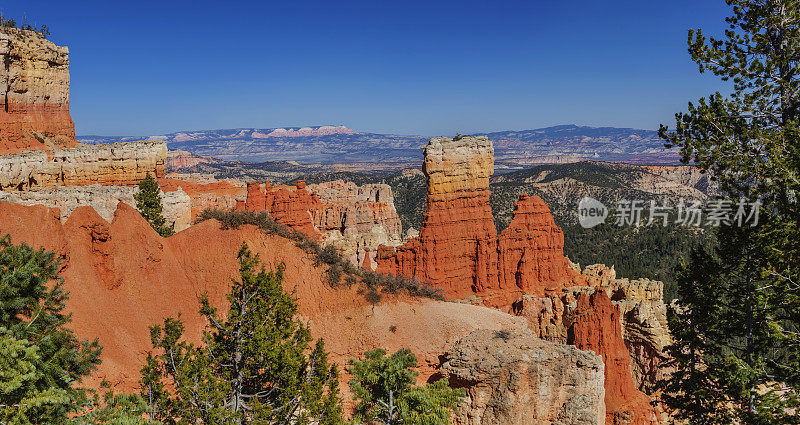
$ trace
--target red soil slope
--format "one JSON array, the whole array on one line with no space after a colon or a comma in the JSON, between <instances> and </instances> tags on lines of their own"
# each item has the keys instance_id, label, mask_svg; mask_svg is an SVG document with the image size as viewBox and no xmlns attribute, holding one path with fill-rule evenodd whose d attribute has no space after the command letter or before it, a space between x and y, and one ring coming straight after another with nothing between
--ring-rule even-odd
<instances>
[{"instance_id":1,"label":"red soil slope","mask_svg":"<svg viewBox=\"0 0 800 425\"><path fill-rule=\"evenodd\" d=\"M23 242L57 252L65 258L62 271L70 297L68 308L73 314L72 326L81 338L99 338L103 348L103 363L88 385L96 385L102 377L126 390L134 389L145 352L150 348L148 327L180 312L186 323L188 336L197 339L202 325L197 309L196 296L207 290L213 303L221 306L231 278L237 275L236 253L245 240L270 268L284 262L286 266L285 288L296 291L302 319L308 323L315 338L324 337L328 350L340 365L372 348L383 347L391 351L407 346L417 355L421 365L420 381L432 375L446 346L475 329L512 329L524 326L524 319L483 307L400 297L388 297L373 307L353 288L331 288L325 284L323 271L289 240L265 234L250 225L237 230L221 230L215 221L203 222L168 238L158 236L136 211L121 203L111 224L106 222L88 207L78 208L63 226L59 221L57 211L40 206L29 207L0 202L0 233L10 233L15 243Z\"/></svg>"}]
</instances>

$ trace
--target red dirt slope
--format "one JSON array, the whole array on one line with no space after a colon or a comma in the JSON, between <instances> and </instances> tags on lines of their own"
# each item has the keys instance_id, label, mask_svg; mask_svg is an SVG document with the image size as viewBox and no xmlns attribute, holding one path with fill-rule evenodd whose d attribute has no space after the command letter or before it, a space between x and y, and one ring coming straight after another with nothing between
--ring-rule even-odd
<instances>
[{"instance_id":1,"label":"red dirt slope","mask_svg":"<svg viewBox=\"0 0 800 425\"><path fill-rule=\"evenodd\" d=\"M89 384L94 386L103 377L127 391L135 387L144 354L150 347L148 327L180 312L186 323L188 336L198 337L202 323L197 313L196 295L208 290L213 303L221 306L230 281L238 272L235 255L244 240L271 267L286 263L285 288L296 290L302 318L310 325L314 337L324 337L333 358L341 365L348 359L379 346L391 351L406 346L416 353L421 365L420 380L427 379L439 363L438 357L450 343L478 328L491 329L518 328L524 326L524 319L482 307L400 297L386 298L376 306L369 305L355 288L332 288L323 283L323 271L289 240L264 234L255 227L247 226L237 230L221 230L215 221L203 222L166 239L157 235L133 208L120 203L112 223L106 222L88 207L78 208L63 226L59 221L57 211L40 206L29 207L0 202L0 233L10 233L14 242L42 246L65 257L63 275L71 297L67 306L73 313L73 327L80 338L99 338L104 348L102 365Z\"/></svg>"}]
</instances>

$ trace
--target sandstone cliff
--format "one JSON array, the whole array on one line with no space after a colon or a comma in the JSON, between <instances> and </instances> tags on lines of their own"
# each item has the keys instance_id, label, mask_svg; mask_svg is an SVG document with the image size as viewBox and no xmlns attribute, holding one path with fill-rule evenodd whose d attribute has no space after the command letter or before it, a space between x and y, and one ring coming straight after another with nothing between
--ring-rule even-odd
<instances>
[{"instance_id":1,"label":"sandstone cliff","mask_svg":"<svg viewBox=\"0 0 800 425\"><path fill-rule=\"evenodd\" d=\"M273 186L268 182L248 182L246 192L246 201L238 207L253 211L266 211L277 221L336 247L355 265L363 265L368 256L370 264L380 245L396 246L401 243L401 224L395 208L391 188L384 184L369 184L361 186L340 180L307 186L303 180L296 182L294 187L288 186Z\"/></svg>"},{"instance_id":2,"label":"sandstone cliff","mask_svg":"<svg viewBox=\"0 0 800 425\"><path fill-rule=\"evenodd\" d=\"M33 151L7 155L0 155L0 190L26 190L36 187L68 186L94 184L111 185L124 185L137 183L149 173L155 177L163 177L165 173L165 164L167 149L165 142L131 142L100 145L82 145L67 149L53 149L49 151Z\"/></svg>"},{"instance_id":3,"label":"sandstone cliff","mask_svg":"<svg viewBox=\"0 0 800 425\"><path fill-rule=\"evenodd\" d=\"M138 191L138 187L122 186L112 186L88 185L86 186L59 186L51 188L36 188L26 191L0 192L0 201L30 206L37 205L58 209L61 221L65 223L77 208L86 206L91 207L105 220L111 222L120 202L135 208L136 204L134 196ZM163 213L167 225L172 225L177 232L187 229L191 224L191 212L192 202L189 196L179 187L175 189L161 193Z\"/></svg>"},{"instance_id":4,"label":"sandstone cliff","mask_svg":"<svg viewBox=\"0 0 800 425\"><path fill-rule=\"evenodd\" d=\"M488 183L493 157L490 141L483 137L464 137L457 140L442 138L432 139L425 151L425 165L423 170L428 178L427 208L419 236L398 247L381 247L377 257L378 271L417 278L445 291L447 297L496 307L526 318L534 335L550 341L574 345L602 356L604 362L606 423L656 424L661 420L661 412L651 406L647 393L652 393L653 382L664 372L659 368L668 338L659 282L617 280L613 269L598 265L587 267L583 272L563 255L564 237L547 206L539 197L522 194L517 202L510 225L498 236L495 230L489 203Z\"/></svg>"},{"instance_id":5,"label":"sandstone cliff","mask_svg":"<svg viewBox=\"0 0 800 425\"><path fill-rule=\"evenodd\" d=\"M167 191L183 190L191 199L191 222L193 223L201 212L207 209L232 210L236 208L238 200L246 198L245 184L237 181L223 180L218 180L212 177L200 176L185 174L176 174L172 173L165 178L157 179L162 190Z\"/></svg>"},{"instance_id":6,"label":"sandstone cliff","mask_svg":"<svg viewBox=\"0 0 800 425\"><path fill-rule=\"evenodd\" d=\"M604 400L604 366L600 357L591 352L579 350L572 346L548 343L531 334L529 330L521 331L499 331L477 330L457 342L445 355L442 369L453 385L467 389L467 396L454 416L454 423L460 425L479 425L498 424L521 425L536 424L547 425L554 424L594 425L604 423L606 414Z\"/></svg>"},{"instance_id":7,"label":"sandstone cliff","mask_svg":"<svg viewBox=\"0 0 800 425\"><path fill-rule=\"evenodd\" d=\"M314 227L322 233L326 242L334 245L355 264L361 265L367 260L371 265L380 245L398 246L402 243L402 226L394 204L394 199L391 187L385 184L367 184L359 186L351 182L337 180L308 186L309 191L321 201L322 207L314 212Z\"/></svg>"},{"instance_id":8,"label":"sandstone cliff","mask_svg":"<svg viewBox=\"0 0 800 425\"><path fill-rule=\"evenodd\" d=\"M0 28L0 155L28 150L49 149L55 147L70 147L76 145L74 125L69 112L69 50L65 47L57 46L36 32L9 28Z\"/></svg>"}]
</instances>

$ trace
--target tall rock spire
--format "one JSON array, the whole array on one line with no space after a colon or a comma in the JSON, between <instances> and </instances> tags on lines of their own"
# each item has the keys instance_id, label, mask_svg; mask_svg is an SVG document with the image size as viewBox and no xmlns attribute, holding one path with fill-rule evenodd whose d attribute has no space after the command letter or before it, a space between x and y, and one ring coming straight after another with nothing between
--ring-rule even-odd
<instances>
[{"instance_id":1,"label":"tall rock spire","mask_svg":"<svg viewBox=\"0 0 800 425\"><path fill-rule=\"evenodd\" d=\"M466 298L473 295L481 296L486 305L509 305L511 300L523 293L543 293L547 287L567 283L574 276L563 253L563 234L555 223L549 210L540 198L523 195L518 204L511 224L498 239L490 204L489 180L494 170L494 149L489 138L464 136L453 139L442 137L432 139L424 149L425 160L423 170L428 179L426 210L419 236L396 248L382 247L377 257L378 271L408 276L422 280L443 291L446 297L453 299Z\"/></svg>"}]
</instances>

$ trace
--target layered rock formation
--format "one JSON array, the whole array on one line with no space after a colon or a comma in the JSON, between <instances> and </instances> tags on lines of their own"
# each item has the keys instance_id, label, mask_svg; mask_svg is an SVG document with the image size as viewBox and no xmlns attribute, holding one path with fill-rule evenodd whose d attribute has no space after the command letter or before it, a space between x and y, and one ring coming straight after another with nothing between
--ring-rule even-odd
<instances>
[{"instance_id":1,"label":"layered rock formation","mask_svg":"<svg viewBox=\"0 0 800 425\"><path fill-rule=\"evenodd\" d=\"M622 334L632 360L631 364L633 377L638 388L647 394L653 395L656 391L655 386L656 382L667 378L672 371L663 364L669 359L665 349L672 343L667 321L667 309L663 299L663 286L661 282L644 279L631 280L625 279L617 279L611 287L611 295L613 302L621 309Z\"/></svg>"},{"instance_id":2,"label":"layered rock formation","mask_svg":"<svg viewBox=\"0 0 800 425\"><path fill-rule=\"evenodd\" d=\"M0 190L27 190L37 187L71 186L92 184L113 185L124 185L137 183L149 173L155 177L163 177L165 173L165 163L167 148L165 142L132 142L101 145L82 145L68 149L53 149L49 151L32 151L0 156Z\"/></svg>"},{"instance_id":3,"label":"layered rock formation","mask_svg":"<svg viewBox=\"0 0 800 425\"><path fill-rule=\"evenodd\" d=\"M199 178L191 175L169 174L167 178L157 179L162 190L167 191L183 190L191 199L191 222L193 223L201 212L207 209L234 210L239 200L243 200L246 196L246 189L244 183L234 182L227 180L219 180L212 178Z\"/></svg>"},{"instance_id":4,"label":"layered rock formation","mask_svg":"<svg viewBox=\"0 0 800 425\"><path fill-rule=\"evenodd\" d=\"M26 191L0 192L0 201L32 206L37 205L58 209L60 220L65 223L77 208L87 206L92 208L106 221L112 221L118 206L121 202L135 208L136 204L134 196L139 188L127 186L112 186L88 185L86 186L59 186L52 188L36 188ZM192 201L186 193L179 187L166 192L161 192L163 214L167 224L173 226L175 231L182 231L190 226Z\"/></svg>"},{"instance_id":5,"label":"layered rock formation","mask_svg":"<svg viewBox=\"0 0 800 425\"><path fill-rule=\"evenodd\" d=\"M595 286L584 286L565 288L557 292L550 292L544 297L533 295L522 296L512 306L512 313L528 319L530 329L539 337L554 342L571 344L583 349L591 350L603 356L606 367L606 408L609 414L608 423L626 423L645 424L656 423L661 417L661 412L650 405L648 395L653 394L656 380L664 378L667 372L661 365L666 359L664 349L670 340L666 323L665 306L659 295L663 286L660 281L616 279L613 270L601 265L588 266L581 276Z\"/></svg>"},{"instance_id":6,"label":"layered rock formation","mask_svg":"<svg viewBox=\"0 0 800 425\"><path fill-rule=\"evenodd\" d=\"M363 265L366 256L373 260L380 245L399 245L401 241L401 224L395 208L391 188L384 184L370 184L358 186L353 183L340 180L307 186L305 182L301 180L296 182L294 187L286 186L273 186L268 182L248 182L246 190L246 200L241 208L252 211L266 211L278 222L286 225L339 248L355 265Z\"/></svg>"},{"instance_id":7,"label":"layered rock formation","mask_svg":"<svg viewBox=\"0 0 800 425\"><path fill-rule=\"evenodd\" d=\"M0 155L28 150L49 149L55 147L70 147L76 145L74 125L69 112L69 52L67 47L57 46L36 32L9 28L0 28Z\"/></svg>"},{"instance_id":8,"label":"layered rock formation","mask_svg":"<svg viewBox=\"0 0 800 425\"><path fill-rule=\"evenodd\" d=\"M668 338L659 282L617 280L614 270L599 265L587 267L583 272L563 255L564 237L546 205L539 197L522 194L517 202L510 225L498 236L495 230L489 204L488 178L491 174L493 156L490 141L483 137L464 137L454 140L443 138L432 139L426 148L424 172L428 178L427 209L419 236L396 248L381 247L377 256L378 270L417 278L445 291L446 296L507 310L526 318L535 336L554 342L569 344L594 352L604 359L606 423L655 424L661 419L660 412L650 405L650 399L642 390L652 393L652 384L662 371L659 367Z\"/></svg>"},{"instance_id":9,"label":"layered rock formation","mask_svg":"<svg viewBox=\"0 0 800 425\"><path fill-rule=\"evenodd\" d=\"M604 423L606 414L604 400L604 366L600 357L589 351L582 351L572 346L548 343L525 331L498 331L476 330L458 342L446 354L442 370L453 386L464 387L467 391L467 396L454 416L454 423L461 425L507 424L511 425L554 424L596 425Z\"/></svg>"},{"instance_id":10,"label":"layered rock formation","mask_svg":"<svg viewBox=\"0 0 800 425\"><path fill-rule=\"evenodd\" d=\"M367 184L359 186L351 182L337 180L308 186L308 190L320 200L322 207L316 211L313 217L315 228L323 234L325 241L339 248L355 264L362 264L366 261L370 262L370 267L380 245L398 246L402 243L402 226L394 204L394 197L390 186L385 184Z\"/></svg>"},{"instance_id":11,"label":"layered rock formation","mask_svg":"<svg viewBox=\"0 0 800 425\"><path fill-rule=\"evenodd\" d=\"M313 215L322 207L318 198L307 191L305 181L297 180L294 187L282 185L274 188L267 180L263 183L255 181L246 183L247 196L245 206L246 210L259 212L266 211L278 222L296 230L303 232L316 239L321 237L314 226Z\"/></svg>"},{"instance_id":12,"label":"layered rock formation","mask_svg":"<svg viewBox=\"0 0 800 425\"><path fill-rule=\"evenodd\" d=\"M452 139L440 137L432 139L424 149L425 159L423 170L428 179L428 195L423 223L418 237L397 248L384 247L379 250L377 258L378 271L409 276L425 281L442 290L449 298L464 298L476 295L483 297L484 304L496 306L507 305L521 294L530 292L539 293L568 281L575 275L563 255L563 234L554 221L543 201L539 197L523 195L518 202L511 225L498 237L489 201L489 178L493 172L493 150L491 141L485 137L463 137Z\"/></svg>"},{"instance_id":13,"label":"layered rock formation","mask_svg":"<svg viewBox=\"0 0 800 425\"><path fill-rule=\"evenodd\" d=\"M499 288L518 288L527 294L536 293L543 293L543 290L555 290L558 284L569 281L575 275L569 266L569 262L563 253L564 237L562 230L557 226L549 209L540 197L522 194L516 204L512 221L507 228L502 231L498 242Z\"/></svg>"}]
</instances>

